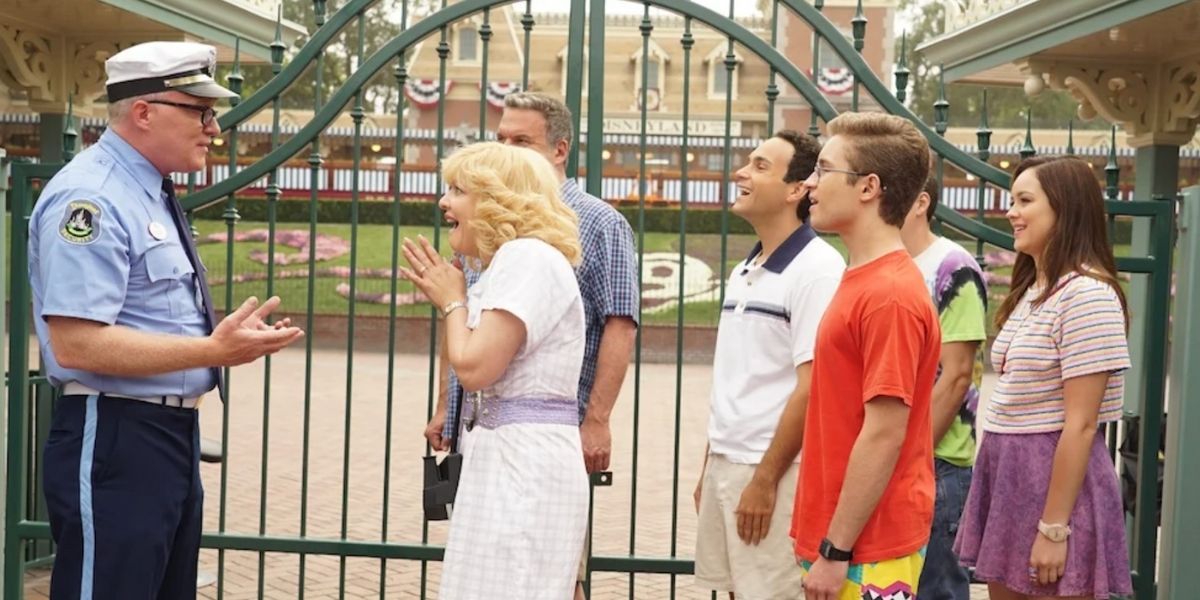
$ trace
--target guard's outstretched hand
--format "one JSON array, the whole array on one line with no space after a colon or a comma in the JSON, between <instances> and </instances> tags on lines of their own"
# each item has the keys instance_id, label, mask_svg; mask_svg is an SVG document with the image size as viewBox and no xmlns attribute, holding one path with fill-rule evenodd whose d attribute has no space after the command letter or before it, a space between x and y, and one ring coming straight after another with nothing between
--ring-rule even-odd
<instances>
[{"instance_id":1,"label":"guard's outstretched hand","mask_svg":"<svg viewBox=\"0 0 1200 600\"><path fill-rule=\"evenodd\" d=\"M265 320L281 303L280 298L276 296L269 299L259 307L258 298L251 296L239 308L222 319L209 338L217 347L217 355L221 358L216 366L235 366L253 361L263 356L275 353L299 339L305 334L300 328L291 326L290 319L284 319L272 325Z\"/></svg>"}]
</instances>

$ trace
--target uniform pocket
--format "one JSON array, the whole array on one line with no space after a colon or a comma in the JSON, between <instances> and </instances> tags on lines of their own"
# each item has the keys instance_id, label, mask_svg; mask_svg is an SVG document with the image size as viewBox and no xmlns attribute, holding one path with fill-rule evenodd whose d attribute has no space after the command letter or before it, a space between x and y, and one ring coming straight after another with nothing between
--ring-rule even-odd
<instances>
[{"instance_id":1,"label":"uniform pocket","mask_svg":"<svg viewBox=\"0 0 1200 600\"><path fill-rule=\"evenodd\" d=\"M123 413L127 403L136 401L124 400L103 399L98 402L96 432L92 454L92 484L95 489L121 473L121 464L129 459L119 456L120 447L117 442L120 436L120 424L124 417Z\"/></svg>"},{"instance_id":2,"label":"uniform pocket","mask_svg":"<svg viewBox=\"0 0 1200 600\"><path fill-rule=\"evenodd\" d=\"M182 247L175 243L164 243L147 249L144 255L144 262L148 283L148 292L153 296L158 296L166 299L171 317L176 318L195 312L201 301L196 296L195 270Z\"/></svg>"},{"instance_id":3,"label":"uniform pocket","mask_svg":"<svg viewBox=\"0 0 1200 600\"><path fill-rule=\"evenodd\" d=\"M81 407L66 405L67 402L81 403L86 401L77 397L56 400L56 406L49 431L42 450L43 468L42 472L44 489L48 501L63 506L69 505L71 499L78 496L77 476L83 436L83 411Z\"/></svg>"},{"instance_id":4,"label":"uniform pocket","mask_svg":"<svg viewBox=\"0 0 1200 600\"><path fill-rule=\"evenodd\" d=\"M166 243L147 249L144 258L148 279L152 282L160 282L190 278L195 272L182 246L172 243Z\"/></svg>"}]
</instances>

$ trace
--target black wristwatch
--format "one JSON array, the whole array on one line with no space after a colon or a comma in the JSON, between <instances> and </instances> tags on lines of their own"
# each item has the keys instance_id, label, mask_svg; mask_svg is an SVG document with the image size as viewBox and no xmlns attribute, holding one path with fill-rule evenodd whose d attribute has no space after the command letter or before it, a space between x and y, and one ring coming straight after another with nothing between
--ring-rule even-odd
<instances>
[{"instance_id":1,"label":"black wristwatch","mask_svg":"<svg viewBox=\"0 0 1200 600\"><path fill-rule=\"evenodd\" d=\"M840 562L848 562L852 560L853 554L852 550L843 550L836 547L833 544L828 538L823 538L819 547L819 552L820 556L828 560Z\"/></svg>"}]
</instances>

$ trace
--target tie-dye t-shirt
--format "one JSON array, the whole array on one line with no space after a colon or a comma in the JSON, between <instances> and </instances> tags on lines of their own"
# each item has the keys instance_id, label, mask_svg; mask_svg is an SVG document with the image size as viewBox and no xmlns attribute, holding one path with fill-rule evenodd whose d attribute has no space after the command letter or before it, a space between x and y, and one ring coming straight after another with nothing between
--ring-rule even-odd
<instances>
[{"instance_id":1,"label":"tie-dye t-shirt","mask_svg":"<svg viewBox=\"0 0 1200 600\"><path fill-rule=\"evenodd\" d=\"M986 289L981 270L974 258L960 245L944 237L939 239L914 259L924 277L939 315L943 343L975 341L981 343L973 365L972 382L963 399L957 417L935 448L935 457L955 465L964 467L973 465L976 447L975 420L983 371L983 348L986 337Z\"/></svg>"}]
</instances>

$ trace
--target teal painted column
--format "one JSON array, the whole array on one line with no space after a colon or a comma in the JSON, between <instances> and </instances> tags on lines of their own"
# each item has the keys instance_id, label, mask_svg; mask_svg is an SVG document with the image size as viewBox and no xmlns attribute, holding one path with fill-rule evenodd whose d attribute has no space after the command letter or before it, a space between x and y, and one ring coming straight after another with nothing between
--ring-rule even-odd
<instances>
[{"instance_id":1,"label":"teal painted column","mask_svg":"<svg viewBox=\"0 0 1200 600\"><path fill-rule=\"evenodd\" d=\"M7 292L9 273L5 269L8 243L6 212L8 188L8 166L5 149L0 148L0 310L7 311ZM7 458L6 454L7 442L6 418L0 418L0 481L7 481ZM0 364L8 365L7 356L6 311L0 316ZM0 407L4 408L0 413L6 414L8 402L7 393L8 386L4 385L0 391ZM0 523L5 523L6 502L0 502ZM4 564L4 543L0 541L0 565Z\"/></svg>"},{"instance_id":2,"label":"teal painted column","mask_svg":"<svg viewBox=\"0 0 1200 600\"><path fill-rule=\"evenodd\" d=\"M1161 553L1158 574L1158 600L1182 600L1195 598L1195 580L1189 569L1194 568L1194 558L1200 554L1200 511L1194 510L1200 500L1200 460L1200 372L1194 367L1200 363L1200 272L1194 267L1200 260L1200 186L1185 189L1179 225L1176 292L1173 312L1169 404L1170 414L1167 430L1164 476Z\"/></svg>"},{"instance_id":3,"label":"teal painted column","mask_svg":"<svg viewBox=\"0 0 1200 600\"><path fill-rule=\"evenodd\" d=\"M49 163L58 163L63 162L63 135L67 118L67 114L57 114L41 113L39 117L39 161L44 164ZM79 130L79 119L75 117L75 129ZM76 148L71 149L77 153L79 136L77 136Z\"/></svg>"},{"instance_id":4,"label":"teal painted column","mask_svg":"<svg viewBox=\"0 0 1200 600\"><path fill-rule=\"evenodd\" d=\"M1179 162L1179 146L1167 145L1155 145L1135 149L1135 199L1141 201L1157 198L1173 199L1178 192ZM1139 351L1145 344L1145 321L1135 315L1145 315L1149 300L1150 285L1146 275L1135 275L1130 283L1128 297L1130 314L1135 316L1130 323L1129 346ZM1145 368L1135 360L1125 382L1125 409L1127 413L1140 414L1145 380ZM1133 222L1131 256L1149 256L1152 246L1150 220L1146 218L1135 218Z\"/></svg>"},{"instance_id":5,"label":"teal painted column","mask_svg":"<svg viewBox=\"0 0 1200 600\"><path fill-rule=\"evenodd\" d=\"M1150 339L1147 330L1152 310L1161 311L1166 307L1153 303L1151 279L1148 275L1135 275L1129 284L1127 296L1130 314L1129 346L1134 359L1125 383L1125 412L1142 417L1140 445L1143 453L1156 457L1158 444L1145 441L1150 427L1158 428L1165 398L1146 396L1149 390L1158 395L1163 388L1148 379L1152 371L1162 376L1164 364L1150 365L1145 361L1152 357L1166 357L1167 339ZM1139 201L1173 202L1178 191L1179 147L1171 145L1153 145L1136 149L1135 199ZM1137 573L1134 579L1135 595L1141 600L1153 596L1156 536L1152 507L1139 505L1139 512L1151 511L1148 518L1145 514L1129 521L1128 526L1132 565ZM1140 257L1151 256L1155 247L1150 218L1134 218L1130 256ZM1139 465L1140 485L1156 491L1157 468L1148 472ZM1153 498L1153 492L1148 496L1139 490L1139 499Z\"/></svg>"}]
</instances>

